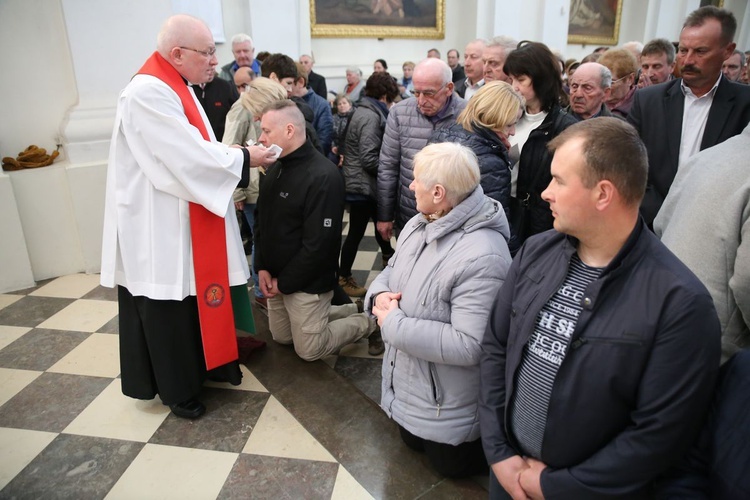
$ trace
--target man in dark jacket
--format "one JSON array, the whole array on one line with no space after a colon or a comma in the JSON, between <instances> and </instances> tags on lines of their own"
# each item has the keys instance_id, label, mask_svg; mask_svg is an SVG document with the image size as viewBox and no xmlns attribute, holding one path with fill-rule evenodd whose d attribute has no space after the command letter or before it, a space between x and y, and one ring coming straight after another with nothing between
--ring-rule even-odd
<instances>
[{"instance_id":1,"label":"man in dark jacket","mask_svg":"<svg viewBox=\"0 0 750 500\"><path fill-rule=\"evenodd\" d=\"M336 284L344 204L344 187L342 177L333 164L305 139L305 118L293 102L285 100L275 102L267 108L262 117L260 143L269 148L274 144L281 148L280 160L270 167L261 182L255 220L256 263L261 290L268 301L269 328L275 341L284 344L293 344L298 355L308 361L313 361L338 351L341 347L369 336L376 328L376 322L364 314L357 314L357 304L331 307L332 291Z\"/></svg>"},{"instance_id":2,"label":"man in dark jacket","mask_svg":"<svg viewBox=\"0 0 750 500\"><path fill-rule=\"evenodd\" d=\"M618 118L595 118L574 124L549 144L555 152L551 168L552 181L541 196L550 203L556 229L529 238L516 256L495 304L483 342L484 353L481 364L480 424L485 454L492 468L490 498L619 498L646 498L656 478L681 457L703 422L716 380L720 354L720 327L711 297L699 280L650 232L639 216L639 205L645 190L648 164L645 147L633 128Z\"/></svg>"}]
</instances>

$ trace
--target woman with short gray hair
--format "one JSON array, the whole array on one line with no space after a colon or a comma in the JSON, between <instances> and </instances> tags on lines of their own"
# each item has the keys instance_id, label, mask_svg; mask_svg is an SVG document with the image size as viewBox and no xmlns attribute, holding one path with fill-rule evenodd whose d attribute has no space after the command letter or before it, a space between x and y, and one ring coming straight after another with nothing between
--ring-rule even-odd
<instances>
[{"instance_id":1,"label":"woman with short gray hair","mask_svg":"<svg viewBox=\"0 0 750 500\"><path fill-rule=\"evenodd\" d=\"M408 221L400 235L395 253L384 270L370 286L364 305L377 317L386 351L383 358L381 407L398 425L403 440L410 448L425 452L435 470L448 477L464 477L487 472L488 468L481 446L477 415L481 343L493 300L503 282L511 261L507 243L511 232L501 203L484 195L480 184L480 173L476 157L470 149L455 143L441 143L427 146L414 157L414 180L409 188L415 193L418 214Z\"/></svg>"}]
</instances>

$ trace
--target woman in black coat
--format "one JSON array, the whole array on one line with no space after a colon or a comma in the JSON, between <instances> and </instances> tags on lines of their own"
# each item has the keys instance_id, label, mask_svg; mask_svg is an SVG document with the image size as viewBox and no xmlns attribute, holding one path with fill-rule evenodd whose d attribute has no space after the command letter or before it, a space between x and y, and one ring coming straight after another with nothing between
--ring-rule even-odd
<instances>
[{"instance_id":1,"label":"woman in black coat","mask_svg":"<svg viewBox=\"0 0 750 500\"><path fill-rule=\"evenodd\" d=\"M525 112L517 124L515 137L511 141L511 159L517 172L517 183L515 195L511 202L511 215L510 219L512 236L510 244L511 254L515 253L529 236L553 228L553 220L549 204L541 198L541 194L551 181L550 169L552 156L546 145L569 125L575 124L577 120L563 110L559 102L565 98L558 61L546 45L538 42L521 42L518 49L510 53L506 59L503 70L511 79L511 85L526 101Z\"/></svg>"},{"instance_id":2,"label":"woman in black coat","mask_svg":"<svg viewBox=\"0 0 750 500\"><path fill-rule=\"evenodd\" d=\"M523 100L506 82L495 81L483 86L469 101L467 105L457 118L456 123L451 127L435 130L428 143L454 142L470 148L477 157L481 175L480 184L485 194L501 203L508 216L509 210L511 183L511 166L508 155L509 139L515 132L515 126L523 110Z\"/></svg>"}]
</instances>

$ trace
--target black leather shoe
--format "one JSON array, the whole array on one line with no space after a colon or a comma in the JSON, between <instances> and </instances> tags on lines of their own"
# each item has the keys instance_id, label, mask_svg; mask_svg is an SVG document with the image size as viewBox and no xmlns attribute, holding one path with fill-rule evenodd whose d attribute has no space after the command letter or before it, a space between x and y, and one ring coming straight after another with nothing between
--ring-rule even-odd
<instances>
[{"instance_id":1,"label":"black leather shoe","mask_svg":"<svg viewBox=\"0 0 750 500\"><path fill-rule=\"evenodd\" d=\"M191 419L196 419L202 416L206 412L206 408L200 401L192 398L181 403L170 405L171 412L180 418Z\"/></svg>"}]
</instances>

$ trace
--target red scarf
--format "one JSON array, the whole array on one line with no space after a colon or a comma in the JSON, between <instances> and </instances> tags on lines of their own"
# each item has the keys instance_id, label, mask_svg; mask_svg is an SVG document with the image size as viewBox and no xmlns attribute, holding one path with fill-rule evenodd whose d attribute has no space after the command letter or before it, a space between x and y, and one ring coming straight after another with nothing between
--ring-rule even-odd
<instances>
[{"instance_id":1,"label":"red scarf","mask_svg":"<svg viewBox=\"0 0 750 500\"><path fill-rule=\"evenodd\" d=\"M197 203L190 203L189 208L193 254L193 261L200 323L206 367L209 370L239 359L232 304L229 286L225 221ZM154 52L137 73L156 77L171 87L181 100L185 114L190 124L197 128L206 141L210 141L209 135L194 99L182 77L158 52Z\"/></svg>"}]
</instances>

